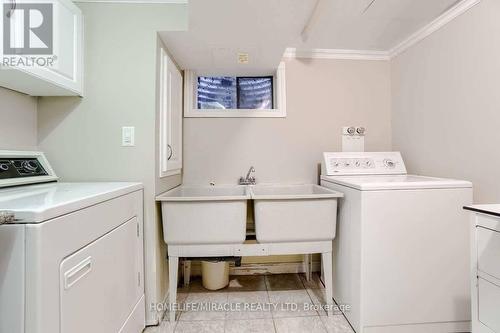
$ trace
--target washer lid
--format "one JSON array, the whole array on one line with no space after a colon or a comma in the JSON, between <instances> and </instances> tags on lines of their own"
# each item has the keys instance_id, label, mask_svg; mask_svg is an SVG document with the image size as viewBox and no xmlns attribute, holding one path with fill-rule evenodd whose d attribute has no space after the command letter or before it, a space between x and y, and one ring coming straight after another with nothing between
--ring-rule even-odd
<instances>
[{"instance_id":1,"label":"washer lid","mask_svg":"<svg viewBox=\"0 0 500 333\"><path fill-rule=\"evenodd\" d=\"M362 176L323 176L320 178L324 181L333 183L349 187L360 190L392 190L415 189L432 189L455 188L472 188L472 182L457 180L421 176L415 175L364 175Z\"/></svg>"},{"instance_id":2,"label":"washer lid","mask_svg":"<svg viewBox=\"0 0 500 333\"><path fill-rule=\"evenodd\" d=\"M22 186L0 189L0 211L6 211L15 213L15 221L9 223L38 223L79 210L122 195L138 190L142 188L142 184L138 183L134 183L116 182L112 183L106 182L98 182L94 183L50 183L35 185Z\"/></svg>"}]
</instances>

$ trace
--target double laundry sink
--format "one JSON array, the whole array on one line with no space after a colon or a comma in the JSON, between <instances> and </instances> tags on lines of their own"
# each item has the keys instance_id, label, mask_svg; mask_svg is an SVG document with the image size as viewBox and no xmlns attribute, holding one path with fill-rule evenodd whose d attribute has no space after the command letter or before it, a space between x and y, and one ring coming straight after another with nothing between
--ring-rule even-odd
<instances>
[{"instance_id":1,"label":"double laundry sink","mask_svg":"<svg viewBox=\"0 0 500 333\"><path fill-rule=\"evenodd\" d=\"M255 228L257 243L303 242L331 240L335 237L337 204L337 199L344 194L313 184L304 185L272 185L195 187L181 186L160 195L156 200L161 201L164 237L165 242L169 245L242 244L246 238L247 212L248 207L254 210Z\"/></svg>"}]
</instances>

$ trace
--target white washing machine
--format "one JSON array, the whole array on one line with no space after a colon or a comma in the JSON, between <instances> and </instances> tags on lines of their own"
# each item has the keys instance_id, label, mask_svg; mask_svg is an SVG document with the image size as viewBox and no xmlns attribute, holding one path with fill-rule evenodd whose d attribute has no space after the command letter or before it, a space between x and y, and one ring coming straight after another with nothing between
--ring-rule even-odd
<instances>
[{"instance_id":1,"label":"white washing machine","mask_svg":"<svg viewBox=\"0 0 500 333\"><path fill-rule=\"evenodd\" d=\"M0 333L109 333L113 332L138 333L144 328L145 316L143 273L143 200L142 185L138 183L58 183L56 176L42 153L26 152L0 151Z\"/></svg>"},{"instance_id":2,"label":"white washing machine","mask_svg":"<svg viewBox=\"0 0 500 333\"><path fill-rule=\"evenodd\" d=\"M344 198L339 201L339 216L333 254L333 295L337 303L349 306L344 314L358 333L455 332L470 332L470 251L469 218L461 208L472 203L472 186L470 182L412 175L408 175L401 155L397 152L365 152L343 153L324 153L322 168L321 185L344 193Z\"/></svg>"}]
</instances>

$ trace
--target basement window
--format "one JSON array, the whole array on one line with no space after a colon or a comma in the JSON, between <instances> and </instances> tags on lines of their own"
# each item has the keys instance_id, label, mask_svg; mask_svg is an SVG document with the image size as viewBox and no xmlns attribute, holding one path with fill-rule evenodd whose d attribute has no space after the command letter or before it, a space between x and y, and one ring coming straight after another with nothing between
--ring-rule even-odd
<instances>
[{"instance_id":1,"label":"basement window","mask_svg":"<svg viewBox=\"0 0 500 333\"><path fill-rule=\"evenodd\" d=\"M247 109L251 110L258 109L273 109L273 76L253 77L228 77L198 76L197 93L197 101L198 109Z\"/></svg>"},{"instance_id":2,"label":"basement window","mask_svg":"<svg viewBox=\"0 0 500 333\"><path fill-rule=\"evenodd\" d=\"M184 113L185 117L286 117L285 102L284 65L281 63L279 68L274 76L224 76L198 75L191 71L185 71L185 78L186 82L185 91L185 109Z\"/></svg>"}]
</instances>

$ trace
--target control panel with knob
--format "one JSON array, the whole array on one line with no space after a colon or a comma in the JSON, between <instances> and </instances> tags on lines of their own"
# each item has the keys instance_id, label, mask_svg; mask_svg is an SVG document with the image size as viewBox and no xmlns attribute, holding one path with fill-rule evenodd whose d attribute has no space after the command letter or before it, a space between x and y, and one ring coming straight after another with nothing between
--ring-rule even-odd
<instances>
[{"instance_id":1,"label":"control panel with knob","mask_svg":"<svg viewBox=\"0 0 500 333\"><path fill-rule=\"evenodd\" d=\"M28 172L35 172L38 168L39 166L37 161L31 160L26 160L28 161L24 161L22 164L23 169Z\"/></svg>"},{"instance_id":2,"label":"control panel with knob","mask_svg":"<svg viewBox=\"0 0 500 333\"><path fill-rule=\"evenodd\" d=\"M57 181L59 179L51 167L43 152L31 151L0 150L0 188L15 186L41 183Z\"/></svg>"},{"instance_id":3,"label":"control panel with knob","mask_svg":"<svg viewBox=\"0 0 500 333\"><path fill-rule=\"evenodd\" d=\"M324 156L322 166L322 175L361 175L406 174L406 168L399 152L334 152L330 153L324 153Z\"/></svg>"},{"instance_id":4,"label":"control panel with knob","mask_svg":"<svg viewBox=\"0 0 500 333\"><path fill-rule=\"evenodd\" d=\"M391 169L395 167L396 165L396 164L393 160L389 159L385 159L383 162L384 164L387 168L391 168Z\"/></svg>"},{"instance_id":5,"label":"control panel with knob","mask_svg":"<svg viewBox=\"0 0 500 333\"><path fill-rule=\"evenodd\" d=\"M0 159L0 179L8 179L29 177L42 176L46 176L49 174L47 172L36 158L13 158L9 159Z\"/></svg>"}]
</instances>

